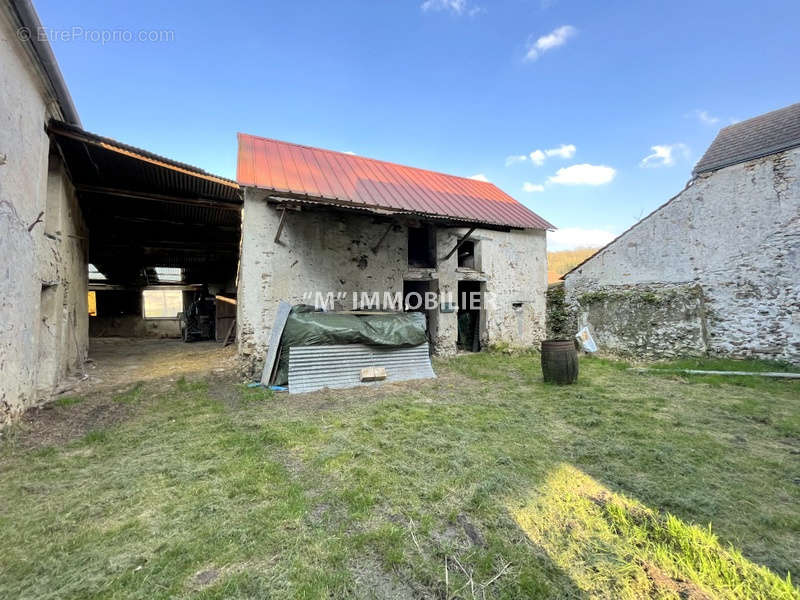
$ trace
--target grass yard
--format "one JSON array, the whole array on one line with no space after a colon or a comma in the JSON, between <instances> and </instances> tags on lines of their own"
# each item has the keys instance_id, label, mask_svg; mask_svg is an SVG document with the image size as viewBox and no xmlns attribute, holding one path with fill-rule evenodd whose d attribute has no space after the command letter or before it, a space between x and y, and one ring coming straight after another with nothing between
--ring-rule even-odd
<instances>
[{"instance_id":1,"label":"grass yard","mask_svg":"<svg viewBox=\"0 0 800 600\"><path fill-rule=\"evenodd\" d=\"M290 397L242 387L225 375L163 386L148 381L114 397L98 395L65 399L45 413L59 435L37 437L23 424L5 432L0 450L0 598L650 598L800 598L796 584L800 562L800 382L738 378L679 377L671 373L632 373L621 363L585 358L579 385L563 388L543 385L536 355L485 353L436 362L437 381Z\"/></svg>"}]
</instances>

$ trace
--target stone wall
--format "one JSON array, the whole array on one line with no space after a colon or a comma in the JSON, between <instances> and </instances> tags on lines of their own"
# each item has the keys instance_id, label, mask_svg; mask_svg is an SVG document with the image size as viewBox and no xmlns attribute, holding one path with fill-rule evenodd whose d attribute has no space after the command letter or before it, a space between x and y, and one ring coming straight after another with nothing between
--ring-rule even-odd
<instances>
[{"instance_id":1,"label":"stone wall","mask_svg":"<svg viewBox=\"0 0 800 600\"><path fill-rule=\"evenodd\" d=\"M85 229L75 196L57 157L50 155L50 143L44 128L49 117L59 117L56 104L47 96L33 61L26 54L4 12L0 10L0 256L3 260L0 266L0 384L0 426L22 413L28 406L48 396L59 380L83 363L87 351L86 248Z\"/></svg>"},{"instance_id":2,"label":"stone wall","mask_svg":"<svg viewBox=\"0 0 800 600\"><path fill-rule=\"evenodd\" d=\"M139 315L123 315L121 316L103 316L89 317L89 337L115 337L138 338L154 338L158 339L169 338L181 338L180 319L173 318L146 319Z\"/></svg>"},{"instance_id":3,"label":"stone wall","mask_svg":"<svg viewBox=\"0 0 800 600\"><path fill-rule=\"evenodd\" d=\"M579 325L590 324L600 347L649 356L673 356L677 354L704 354L742 358L751 357L800 363L800 236L797 229L800 218L800 149L793 149L698 176L686 189L564 278L567 302L579 317ZM673 300L654 311L640 305L623 302L625 294L640 295L674 293ZM579 299L591 298L592 293L618 299L588 306Z\"/></svg>"},{"instance_id":4,"label":"stone wall","mask_svg":"<svg viewBox=\"0 0 800 600\"><path fill-rule=\"evenodd\" d=\"M701 356L707 354L707 342L705 318L705 301L701 287L697 285L665 284L602 286L577 296L572 305L577 314L577 329L589 324L593 335L604 351L643 358L671 358L683 356Z\"/></svg>"},{"instance_id":5,"label":"stone wall","mask_svg":"<svg viewBox=\"0 0 800 600\"><path fill-rule=\"evenodd\" d=\"M314 303L314 297L303 295L320 291L342 293L342 299L334 305L338 309L352 309L352 292L402 293L404 280L432 280L433 290L456 297L459 280L479 281L491 295L493 304L484 311L481 336L483 345L504 344L515 346L532 346L544 337L546 255L544 231L523 231L503 232L476 230L471 237L476 243L480 269L459 269L456 254L431 269L411 268L408 264L408 227L418 224L410 219L391 219L365 214L337 212L317 208L301 211L288 211L279 244L273 242L281 216L277 209L266 202L261 191L247 189L244 200L242 246L238 295L239 353L254 364L263 360L277 304L281 299L293 303ZM434 348L439 354L452 354L456 352L457 316L455 312L430 311L429 315ZM453 228L437 228L435 242L437 258L445 256L468 230ZM385 234L376 254L371 250Z\"/></svg>"}]
</instances>

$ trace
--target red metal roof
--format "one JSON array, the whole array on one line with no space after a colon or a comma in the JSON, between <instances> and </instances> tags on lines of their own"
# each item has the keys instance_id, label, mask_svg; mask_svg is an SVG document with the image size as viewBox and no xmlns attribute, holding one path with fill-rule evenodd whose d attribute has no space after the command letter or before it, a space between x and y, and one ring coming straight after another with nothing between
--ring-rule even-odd
<instances>
[{"instance_id":1,"label":"red metal roof","mask_svg":"<svg viewBox=\"0 0 800 600\"><path fill-rule=\"evenodd\" d=\"M320 200L336 205L451 218L455 220L519 228L555 229L552 225L490 183L430 171L328 150L315 148L239 133L237 176L239 185L273 191L276 196L288 195Z\"/></svg>"}]
</instances>

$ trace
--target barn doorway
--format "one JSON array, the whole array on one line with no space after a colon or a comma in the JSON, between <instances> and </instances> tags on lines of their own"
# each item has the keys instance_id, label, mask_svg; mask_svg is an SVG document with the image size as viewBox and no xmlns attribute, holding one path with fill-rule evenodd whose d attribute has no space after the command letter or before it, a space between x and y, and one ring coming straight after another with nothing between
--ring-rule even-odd
<instances>
[{"instance_id":1,"label":"barn doorway","mask_svg":"<svg viewBox=\"0 0 800 600\"><path fill-rule=\"evenodd\" d=\"M438 294L438 280L405 280L403 284L403 310L406 312L421 312L425 314L426 318L426 330L429 343L433 345L436 339L436 333L438 329L438 306L436 302L432 302Z\"/></svg>"},{"instance_id":2,"label":"barn doorway","mask_svg":"<svg viewBox=\"0 0 800 600\"><path fill-rule=\"evenodd\" d=\"M481 337L483 305L482 290L482 283L478 281L458 281L458 308L457 315L458 329L457 346L460 350L472 352L479 352L481 348Z\"/></svg>"},{"instance_id":3,"label":"barn doorway","mask_svg":"<svg viewBox=\"0 0 800 600\"><path fill-rule=\"evenodd\" d=\"M88 289L92 300L89 320L89 338L118 338L156 340L155 344L145 344L140 348L155 348L159 342L181 341L177 347L191 351L194 342L230 343L235 339L236 285L241 229L242 198L238 183L92 133L54 120L47 127L67 165L88 230Z\"/></svg>"}]
</instances>

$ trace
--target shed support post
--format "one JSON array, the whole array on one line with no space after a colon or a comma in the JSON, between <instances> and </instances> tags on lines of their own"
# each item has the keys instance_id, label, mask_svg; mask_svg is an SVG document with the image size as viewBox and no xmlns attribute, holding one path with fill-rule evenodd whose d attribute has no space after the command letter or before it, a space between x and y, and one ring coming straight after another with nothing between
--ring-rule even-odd
<instances>
[{"instance_id":1,"label":"shed support post","mask_svg":"<svg viewBox=\"0 0 800 600\"><path fill-rule=\"evenodd\" d=\"M281 210L281 216L277 231L274 240L275 243L280 243L280 237L285 223L287 211L284 207Z\"/></svg>"},{"instance_id":2,"label":"shed support post","mask_svg":"<svg viewBox=\"0 0 800 600\"><path fill-rule=\"evenodd\" d=\"M471 234L475 231L476 227L472 227L467 233L455 246L445 257L441 258L441 260L446 260L450 258L469 238Z\"/></svg>"},{"instance_id":3,"label":"shed support post","mask_svg":"<svg viewBox=\"0 0 800 600\"><path fill-rule=\"evenodd\" d=\"M386 230L372 249L373 254L377 254L379 248L387 236L394 226L394 223L391 223Z\"/></svg>"}]
</instances>

